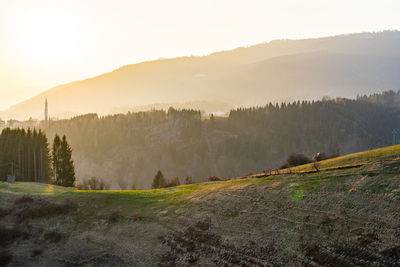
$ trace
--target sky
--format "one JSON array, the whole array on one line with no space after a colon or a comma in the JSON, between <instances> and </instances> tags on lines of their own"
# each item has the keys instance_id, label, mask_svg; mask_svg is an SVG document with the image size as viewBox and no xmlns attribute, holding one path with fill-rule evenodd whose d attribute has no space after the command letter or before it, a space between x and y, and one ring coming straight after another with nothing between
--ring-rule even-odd
<instances>
[{"instance_id":1,"label":"sky","mask_svg":"<svg viewBox=\"0 0 400 267\"><path fill-rule=\"evenodd\" d=\"M298 39L359 32L370 32L400 29L400 1L395 0L256 0L90 0L0 0L0 110L4 109L57 85L98 75L118 68L124 65L162 58L195 55L204 55L217 51L252 45L276 39Z\"/></svg>"}]
</instances>

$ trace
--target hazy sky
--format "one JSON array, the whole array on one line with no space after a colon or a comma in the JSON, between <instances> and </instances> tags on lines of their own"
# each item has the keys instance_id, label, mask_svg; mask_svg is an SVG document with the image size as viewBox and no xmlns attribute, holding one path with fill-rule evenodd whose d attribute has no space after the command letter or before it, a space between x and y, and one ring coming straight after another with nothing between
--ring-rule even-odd
<instances>
[{"instance_id":1,"label":"hazy sky","mask_svg":"<svg viewBox=\"0 0 400 267\"><path fill-rule=\"evenodd\" d=\"M0 0L0 110L59 84L89 77L113 70L123 65L164 57L171 57L189 55L204 55L215 51L231 49L240 46L246 46L275 39L315 37L356 32L400 29L400 0L289 0L152 0L66 0Z\"/></svg>"}]
</instances>

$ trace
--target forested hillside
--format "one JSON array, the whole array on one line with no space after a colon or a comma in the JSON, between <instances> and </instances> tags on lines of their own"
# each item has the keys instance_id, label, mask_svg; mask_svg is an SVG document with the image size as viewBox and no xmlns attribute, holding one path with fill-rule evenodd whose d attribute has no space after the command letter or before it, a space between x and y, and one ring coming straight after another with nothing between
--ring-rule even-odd
<instances>
[{"instance_id":1,"label":"forested hillside","mask_svg":"<svg viewBox=\"0 0 400 267\"><path fill-rule=\"evenodd\" d=\"M340 99L309 102L305 101L279 105L270 103L266 106L232 110L228 118L212 117L208 120L202 120L199 111L183 110L154 111L124 114L102 117L92 114L77 117L70 120L52 121L42 127L49 137L56 133L68 135L73 150L78 183L93 176L110 183L112 188L118 188L118 181L141 188L149 188L157 171L161 170L167 178L180 177L181 183L186 176L192 176L195 181L201 181L212 175L227 178L279 167L290 153L301 152L311 156L318 152L336 153L344 154L392 144L392 130L400 128L400 109L394 105L386 105L376 104L361 97L357 100Z\"/></svg>"},{"instance_id":2,"label":"forested hillside","mask_svg":"<svg viewBox=\"0 0 400 267\"><path fill-rule=\"evenodd\" d=\"M123 107L131 107L160 103L177 103L199 101L222 101L235 106L248 106L264 104L268 101L316 100L326 96L355 97L357 93L369 94L374 92L400 88L400 78L398 72L400 65L400 32L396 31L352 34L322 38L297 40L278 40L247 47L243 47L228 51L224 51L205 56L196 56L164 59L127 65L108 73L88 79L57 86L41 94L11 107L0 114L1 118L27 119L31 117L42 118L44 101L48 98L51 116L62 117L68 114L82 114L93 112L100 114L108 114ZM222 111L219 104L218 109L212 111Z\"/></svg>"},{"instance_id":3,"label":"forested hillside","mask_svg":"<svg viewBox=\"0 0 400 267\"><path fill-rule=\"evenodd\" d=\"M379 105L394 107L400 107L400 91L395 92L395 91L390 90L392 91L386 91L381 93L377 93L369 95L364 95L360 96L360 95L357 96L357 100L361 101L365 101L371 103L373 103Z\"/></svg>"}]
</instances>

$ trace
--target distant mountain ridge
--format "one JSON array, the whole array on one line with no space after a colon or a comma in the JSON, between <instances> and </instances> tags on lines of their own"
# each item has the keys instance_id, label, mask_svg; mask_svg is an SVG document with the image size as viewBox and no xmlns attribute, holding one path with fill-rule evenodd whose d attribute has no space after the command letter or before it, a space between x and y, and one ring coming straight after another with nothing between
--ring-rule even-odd
<instances>
[{"instance_id":1,"label":"distant mountain ridge","mask_svg":"<svg viewBox=\"0 0 400 267\"><path fill-rule=\"evenodd\" d=\"M198 56L163 59L124 66L111 72L88 79L57 86L37 96L16 105L0 113L0 117L23 119L31 117L42 118L44 98L48 97L51 114L82 114L92 112L106 114L117 107L131 107L170 102L175 103L197 101L219 101L238 106L258 105L273 101L287 101L301 99L318 99L326 95L331 96L355 97L358 93L363 94L400 89L400 50L400 31L388 31L377 33L362 33L313 39L293 40L281 40L214 53L207 56Z\"/></svg>"}]
</instances>

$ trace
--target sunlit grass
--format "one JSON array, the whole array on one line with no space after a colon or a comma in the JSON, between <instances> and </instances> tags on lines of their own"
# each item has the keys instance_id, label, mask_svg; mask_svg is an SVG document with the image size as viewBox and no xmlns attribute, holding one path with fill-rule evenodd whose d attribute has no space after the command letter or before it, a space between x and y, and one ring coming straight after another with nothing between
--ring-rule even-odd
<instances>
[{"instance_id":1,"label":"sunlit grass","mask_svg":"<svg viewBox=\"0 0 400 267\"><path fill-rule=\"evenodd\" d=\"M318 168L322 171L304 174L314 170L313 164L309 164L292 168L290 174L288 170L281 170L279 175L272 175L243 177L226 181L206 182L152 190L105 190L101 191L91 190L79 190L39 183L19 182L12 184L0 182L0 194L27 194L47 196L62 200L67 198L71 199L79 205L80 214L85 214L85 218L76 217L83 222L86 218L102 216L117 210L125 216L130 216L135 213L144 218L154 218L154 215L163 212L171 214L176 210L193 202L200 203L218 194L233 193L237 190L247 190L246 187L255 189L260 188L265 188L269 190L288 191L288 197L294 200L300 200L308 192L319 188L325 191L338 190L343 190L346 185L342 180L351 177L362 176L359 170L355 174L355 169L337 169L341 167L363 165L383 158L400 154L400 145L342 156L337 158L321 161ZM377 187L375 191L387 190L382 184L383 189Z\"/></svg>"},{"instance_id":2,"label":"sunlit grass","mask_svg":"<svg viewBox=\"0 0 400 267\"><path fill-rule=\"evenodd\" d=\"M365 151L347 155L342 156L318 162L318 169L323 170L335 168L339 168L348 167L370 163L374 159L382 157L386 157L398 155L400 154L400 145L391 146L372 150ZM307 164L287 169L279 171L283 173L296 172L303 172L316 171L312 163L309 164Z\"/></svg>"},{"instance_id":3,"label":"sunlit grass","mask_svg":"<svg viewBox=\"0 0 400 267\"><path fill-rule=\"evenodd\" d=\"M4 182L0 182L0 192L17 193L29 194L48 195L55 195L66 192L73 191L73 189L60 186L51 185L51 187L50 188L48 184L41 183L25 182L20 182L12 183L14 184Z\"/></svg>"}]
</instances>

